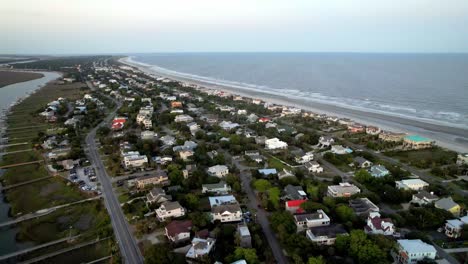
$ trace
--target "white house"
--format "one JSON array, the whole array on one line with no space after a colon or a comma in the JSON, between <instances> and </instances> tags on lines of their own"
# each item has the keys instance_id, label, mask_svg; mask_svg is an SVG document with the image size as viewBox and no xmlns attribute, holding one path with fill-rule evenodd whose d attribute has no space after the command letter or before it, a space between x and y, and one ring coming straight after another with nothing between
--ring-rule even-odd
<instances>
[{"instance_id":1,"label":"white house","mask_svg":"<svg viewBox=\"0 0 468 264\"><path fill-rule=\"evenodd\" d=\"M195 260L196 259L202 257L206 255L209 255L213 248L216 242L216 240L212 238L203 239L201 238L196 237L192 239L191 247L190 248L186 254L186 258Z\"/></svg>"},{"instance_id":2,"label":"white house","mask_svg":"<svg viewBox=\"0 0 468 264\"><path fill-rule=\"evenodd\" d=\"M330 225L331 220L328 216L322 209L316 211L316 213L299 214L295 214L294 216L294 220L296 224L298 232L299 232L307 228Z\"/></svg>"},{"instance_id":3,"label":"white house","mask_svg":"<svg viewBox=\"0 0 468 264\"><path fill-rule=\"evenodd\" d=\"M285 149L289 146L288 145L287 143L282 141L277 138L273 138L271 139L267 139L265 142L266 149L272 150L279 149Z\"/></svg>"},{"instance_id":4,"label":"white house","mask_svg":"<svg viewBox=\"0 0 468 264\"><path fill-rule=\"evenodd\" d=\"M461 233L464 225L468 225L468 215L457 219L455 219L447 220L445 225L444 227L444 231L447 236L451 238L457 238L461 236Z\"/></svg>"},{"instance_id":5,"label":"white house","mask_svg":"<svg viewBox=\"0 0 468 264\"><path fill-rule=\"evenodd\" d=\"M209 193L222 194L226 194L230 192L231 190L230 186L226 183L223 181L221 181L221 182L213 184L203 184L202 187L202 193Z\"/></svg>"},{"instance_id":6,"label":"white house","mask_svg":"<svg viewBox=\"0 0 468 264\"><path fill-rule=\"evenodd\" d=\"M306 232L306 237L310 240L316 244L329 246L334 244L338 235L346 235L348 234L342 225L336 224L332 225L331 225L315 227L309 228Z\"/></svg>"},{"instance_id":7,"label":"white house","mask_svg":"<svg viewBox=\"0 0 468 264\"><path fill-rule=\"evenodd\" d=\"M426 182L422 180L418 179L404 179L406 180L396 181L395 180L396 186L396 188L400 189L409 190L414 190L416 191L421 190L430 185Z\"/></svg>"},{"instance_id":8,"label":"white house","mask_svg":"<svg viewBox=\"0 0 468 264\"><path fill-rule=\"evenodd\" d=\"M208 174L212 175L210 176L215 176L220 178L226 176L229 172L229 170L227 166L223 165L214 165L216 166L209 167L207 171L208 171Z\"/></svg>"},{"instance_id":9,"label":"white house","mask_svg":"<svg viewBox=\"0 0 468 264\"><path fill-rule=\"evenodd\" d=\"M348 154L352 153L352 150L350 148L344 147L341 145L333 145L331 148L331 152L335 154L340 155Z\"/></svg>"},{"instance_id":10,"label":"white house","mask_svg":"<svg viewBox=\"0 0 468 264\"><path fill-rule=\"evenodd\" d=\"M295 160L298 163L303 164L313 160L314 156L313 152L308 152L304 154L304 155L296 157Z\"/></svg>"},{"instance_id":11,"label":"white house","mask_svg":"<svg viewBox=\"0 0 468 264\"><path fill-rule=\"evenodd\" d=\"M406 239L397 240L398 246L397 258L397 262L403 264L412 264L416 263L421 260L426 259L424 258L435 260L437 252L435 248L431 245L424 242L419 239L410 240Z\"/></svg>"},{"instance_id":12,"label":"white house","mask_svg":"<svg viewBox=\"0 0 468 264\"><path fill-rule=\"evenodd\" d=\"M136 154L138 155L132 155L124 156L123 160L123 164L125 168L137 168L142 167L146 164L148 164L148 159L146 155L142 155Z\"/></svg>"},{"instance_id":13,"label":"white house","mask_svg":"<svg viewBox=\"0 0 468 264\"><path fill-rule=\"evenodd\" d=\"M237 222L242 220L242 211L239 204L237 203L229 203L231 204L227 204L215 205L213 206L211 212L211 217L213 222L217 220L224 223L225 222Z\"/></svg>"},{"instance_id":14,"label":"white house","mask_svg":"<svg viewBox=\"0 0 468 264\"><path fill-rule=\"evenodd\" d=\"M191 116L187 115L178 115L176 116L174 121L177 122L192 122L193 120L193 118Z\"/></svg>"},{"instance_id":15,"label":"white house","mask_svg":"<svg viewBox=\"0 0 468 264\"><path fill-rule=\"evenodd\" d=\"M395 233L395 227L391 219L389 218L381 218L379 213L377 212L370 212L368 217L367 220L367 225L363 228L366 233L374 234L389 235L394 235Z\"/></svg>"},{"instance_id":16,"label":"white house","mask_svg":"<svg viewBox=\"0 0 468 264\"><path fill-rule=\"evenodd\" d=\"M145 130L147 131L142 131L140 134L140 138L143 140L154 140L157 135L156 133L152 131L149 131Z\"/></svg>"},{"instance_id":17,"label":"white house","mask_svg":"<svg viewBox=\"0 0 468 264\"><path fill-rule=\"evenodd\" d=\"M323 172L323 168L318 162L314 161L311 161L307 163L306 162L305 166L308 171L314 173L321 173Z\"/></svg>"},{"instance_id":18,"label":"white house","mask_svg":"<svg viewBox=\"0 0 468 264\"><path fill-rule=\"evenodd\" d=\"M222 121L219 125L222 129L226 130L230 130L238 127L239 125L238 123L234 123L229 121Z\"/></svg>"},{"instance_id":19,"label":"white house","mask_svg":"<svg viewBox=\"0 0 468 264\"><path fill-rule=\"evenodd\" d=\"M323 148L329 147L335 142L333 138L328 136L321 136L319 139L319 146Z\"/></svg>"},{"instance_id":20,"label":"white house","mask_svg":"<svg viewBox=\"0 0 468 264\"><path fill-rule=\"evenodd\" d=\"M431 204L440 199L439 198L439 197L432 192L430 192L430 193L424 190L423 190L415 194L413 194L411 202L416 204L423 205Z\"/></svg>"},{"instance_id":21,"label":"white house","mask_svg":"<svg viewBox=\"0 0 468 264\"><path fill-rule=\"evenodd\" d=\"M352 184L344 182L343 183L339 183L339 185L334 185L328 186L327 195L331 197L349 197L355 194L360 193L360 189L356 186Z\"/></svg>"},{"instance_id":22,"label":"white house","mask_svg":"<svg viewBox=\"0 0 468 264\"><path fill-rule=\"evenodd\" d=\"M162 203L160 207L154 211L156 211L156 213L157 219L160 221L164 221L168 219L173 218L180 217L185 215L185 210L177 201L171 202L167 201L167 202Z\"/></svg>"}]
</instances>

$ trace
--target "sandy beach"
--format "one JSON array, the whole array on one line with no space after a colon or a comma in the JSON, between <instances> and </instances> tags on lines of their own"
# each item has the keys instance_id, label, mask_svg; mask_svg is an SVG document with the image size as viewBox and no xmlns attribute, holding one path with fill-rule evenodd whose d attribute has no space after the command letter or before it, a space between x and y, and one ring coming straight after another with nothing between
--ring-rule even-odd
<instances>
[{"instance_id":1,"label":"sandy beach","mask_svg":"<svg viewBox=\"0 0 468 264\"><path fill-rule=\"evenodd\" d=\"M309 111L351 119L364 124L378 126L383 129L398 132L404 132L410 134L416 134L433 139L437 142L437 145L459 152L468 152L468 130L463 128L453 127L435 123L430 120L416 120L382 113L370 112L335 105L320 103L314 103L296 98L290 98L280 95L274 95L266 93L210 83L191 79L160 72L150 66L133 61L128 56L119 60L120 62L130 66L136 67L145 73L168 78L213 89L221 90L246 97L263 99L266 102L296 107Z\"/></svg>"}]
</instances>

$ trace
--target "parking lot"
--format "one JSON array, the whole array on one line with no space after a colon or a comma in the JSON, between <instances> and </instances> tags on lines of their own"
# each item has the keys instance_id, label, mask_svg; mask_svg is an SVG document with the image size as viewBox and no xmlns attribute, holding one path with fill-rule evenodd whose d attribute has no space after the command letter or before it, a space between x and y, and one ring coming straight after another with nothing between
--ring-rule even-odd
<instances>
[{"instance_id":1,"label":"parking lot","mask_svg":"<svg viewBox=\"0 0 468 264\"><path fill-rule=\"evenodd\" d=\"M93 167L75 167L74 169L70 170L69 174L69 178L71 182L77 184L82 191L93 192L98 192L97 183L97 179L96 174Z\"/></svg>"}]
</instances>

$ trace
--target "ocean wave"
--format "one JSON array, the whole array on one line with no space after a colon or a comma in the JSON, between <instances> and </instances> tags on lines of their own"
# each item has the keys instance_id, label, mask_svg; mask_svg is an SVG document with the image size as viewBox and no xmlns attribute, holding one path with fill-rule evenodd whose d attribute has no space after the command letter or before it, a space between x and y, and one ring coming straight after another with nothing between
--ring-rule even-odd
<instances>
[{"instance_id":1,"label":"ocean wave","mask_svg":"<svg viewBox=\"0 0 468 264\"><path fill-rule=\"evenodd\" d=\"M338 106L345 108L371 112L388 115L417 120L454 127L468 128L468 119L465 115L455 112L439 111L439 112L427 109L416 109L412 107L375 101L369 98L362 99L352 98L347 98L325 95L321 93L310 91L303 91L295 89L285 89L273 88L266 85L263 85L227 80L177 71L158 66L137 61L132 56L128 61L147 67L160 74L180 78L202 82L221 87L224 86L257 93L265 93L274 96L283 96L287 98L305 101Z\"/></svg>"}]
</instances>

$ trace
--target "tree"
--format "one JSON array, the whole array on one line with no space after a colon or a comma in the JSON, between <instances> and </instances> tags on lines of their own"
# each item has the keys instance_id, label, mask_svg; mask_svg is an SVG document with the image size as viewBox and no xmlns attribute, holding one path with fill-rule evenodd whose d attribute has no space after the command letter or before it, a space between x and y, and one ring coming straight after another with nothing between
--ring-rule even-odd
<instances>
[{"instance_id":1,"label":"tree","mask_svg":"<svg viewBox=\"0 0 468 264\"><path fill-rule=\"evenodd\" d=\"M367 170L363 169L360 170L356 172L354 177L356 180L357 181L361 183L370 183L368 182L372 181L373 177Z\"/></svg>"},{"instance_id":2,"label":"tree","mask_svg":"<svg viewBox=\"0 0 468 264\"><path fill-rule=\"evenodd\" d=\"M256 250L252 248L248 248L236 247L235 251L234 252L234 256L235 260L245 259L248 264L255 264L260 263L258 258Z\"/></svg>"},{"instance_id":3,"label":"tree","mask_svg":"<svg viewBox=\"0 0 468 264\"><path fill-rule=\"evenodd\" d=\"M317 256L319 257L309 257L308 262L308 264L324 264L326 263L323 258L322 256Z\"/></svg>"},{"instance_id":4,"label":"tree","mask_svg":"<svg viewBox=\"0 0 468 264\"><path fill-rule=\"evenodd\" d=\"M273 187L268 189L268 196L269 200L275 209L278 209L279 207L280 198L281 190L277 187Z\"/></svg>"},{"instance_id":5,"label":"tree","mask_svg":"<svg viewBox=\"0 0 468 264\"><path fill-rule=\"evenodd\" d=\"M342 204L338 206L337 207L335 211L339 218L342 222L354 221L356 218L356 217L353 210L349 206Z\"/></svg>"},{"instance_id":6,"label":"tree","mask_svg":"<svg viewBox=\"0 0 468 264\"><path fill-rule=\"evenodd\" d=\"M166 244L158 244L157 246L153 246L149 249L145 255L145 263L154 264L161 264L172 263L175 259L174 253L173 253L171 248Z\"/></svg>"},{"instance_id":7,"label":"tree","mask_svg":"<svg viewBox=\"0 0 468 264\"><path fill-rule=\"evenodd\" d=\"M329 210L326 206L320 203L309 201L307 201L303 203L299 206L305 211L308 212L314 212L320 209L327 213Z\"/></svg>"},{"instance_id":8,"label":"tree","mask_svg":"<svg viewBox=\"0 0 468 264\"><path fill-rule=\"evenodd\" d=\"M194 194L192 193L190 193L185 196L185 200L187 207L189 207L191 209L197 209L199 205L199 198Z\"/></svg>"},{"instance_id":9,"label":"tree","mask_svg":"<svg viewBox=\"0 0 468 264\"><path fill-rule=\"evenodd\" d=\"M255 181L254 184L253 183L255 189L260 192L264 192L268 190L271 186L270 182L264 179L259 179Z\"/></svg>"}]
</instances>

